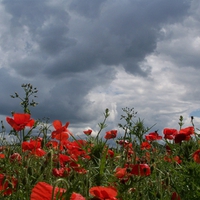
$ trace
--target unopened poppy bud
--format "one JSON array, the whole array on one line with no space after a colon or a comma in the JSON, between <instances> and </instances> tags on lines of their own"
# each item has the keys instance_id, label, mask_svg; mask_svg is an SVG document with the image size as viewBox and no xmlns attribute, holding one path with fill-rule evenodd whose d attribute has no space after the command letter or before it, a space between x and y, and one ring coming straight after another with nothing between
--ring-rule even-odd
<instances>
[{"instance_id":1,"label":"unopened poppy bud","mask_svg":"<svg viewBox=\"0 0 200 200\"><path fill-rule=\"evenodd\" d=\"M23 179L22 180L23 185L26 185L27 183L27 178L26 177Z\"/></svg>"},{"instance_id":2,"label":"unopened poppy bud","mask_svg":"<svg viewBox=\"0 0 200 200\"><path fill-rule=\"evenodd\" d=\"M170 186L169 185L170 180L168 176L166 179L166 186Z\"/></svg>"},{"instance_id":3,"label":"unopened poppy bud","mask_svg":"<svg viewBox=\"0 0 200 200\"><path fill-rule=\"evenodd\" d=\"M40 169L41 172L43 172L45 168L45 166L43 164Z\"/></svg>"},{"instance_id":4,"label":"unopened poppy bud","mask_svg":"<svg viewBox=\"0 0 200 200\"><path fill-rule=\"evenodd\" d=\"M159 200L161 198L161 194L158 192L156 195L156 196Z\"/></svg>"},{"instance_id":5,"label":"unopened poppy bud","mask_svg":"<svg viewBox=\"0 0 200 200\"><path fill-rule=\"evenodd\" d=\"M47 157L48 159L52 158L53 154L53 150L51 150L47 153Z\"/></svg>"},{"instance_id":6,"label":"unopened poppy bud","mask_svg":"<svg viewBox=\"0 0 200 200\"><path fill-rule=\"evenodd\" d=\"M27 171L29 175L32 175L32 168L30 167L28 167Z\"/></svg>"}]
</instances>

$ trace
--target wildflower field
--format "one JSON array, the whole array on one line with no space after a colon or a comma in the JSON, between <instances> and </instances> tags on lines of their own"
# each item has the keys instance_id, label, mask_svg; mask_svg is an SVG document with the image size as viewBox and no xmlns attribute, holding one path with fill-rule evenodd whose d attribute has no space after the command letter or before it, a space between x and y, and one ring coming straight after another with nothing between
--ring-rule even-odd
<instances>
[{"instance_id":1,"label":"wildflower field","mask_svg":"<svg viewBox=\"0 0 200 200\"><path fill-rule=\"evenodd\" d=\"M83 130L84 138L76 137L76 133L70 132L70 122L63 123L59 119L55 119L50 125L46 120L32 119L30 108L38 105L35 101L37 89L33 88L31 84L23 84L22 87L25 93L24 97L19 96L18 93L10 96L21 100L22 113L13 113L1 122L2 128L0 136L0 199L25 200L52 200L56 199L77 200L191 200L200 200L200 141L197 132L198 131L193 122L193 117L191 117L191 125L184 127L184 120L182 116L177 121L181 129L177 130L172 127L166 127L161 134L151 128L145 127L144 122L136 117L137 114L133 108L122 108L124 115L122 115L118 126L123 135L119 135L117 130L106 130L106 120L109 116L109 110L106 109L101 123L99 123L99 131L96 136L92 136L92 130ZM17 138L15 143L11 143L5 139L7 134L13 135ZM5 129L5 123L9 124L10 130ZM51 132L50 126L54 128ZM35 132L38 133L35 137Z\"/></svg>"}]
</instances>

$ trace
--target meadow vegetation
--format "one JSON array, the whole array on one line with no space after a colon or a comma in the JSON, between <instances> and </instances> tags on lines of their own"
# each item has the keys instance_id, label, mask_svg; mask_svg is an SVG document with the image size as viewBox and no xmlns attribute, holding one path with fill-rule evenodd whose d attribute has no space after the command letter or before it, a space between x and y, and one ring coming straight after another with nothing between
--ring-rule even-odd
<instances>
[{"instance_id":1,"label":"meadow vegetation","mask_svg":"<svg viewBox=\"0 0 200 200\"><path fill-rule=\"evenodd\" d=\"M109 116L109 109L106 109L101 123L99 123L99 132L94 136L91 129L83 130L84 137L80 138L70 131L70 123L67 118L64 124L57 118L50 124L48 119L33 119L31 115L31 108L37 106L35 100L38 89L29 84L23 84L22 88L25 94L23 98L16 93L10 96L15 99L19 99L22 110L21 113L12 112L6 119L1 121L0 150L0 199L25 200L52 200L56 199L77 200L186 200L200 200L200 143L198 131L193 122L193 117L191 117L191 125L184 127L184 120L182 116L177 121L180 127L178 131L172 127L167 127L160 133L145 126L144 121L137 117L137 112L132 108L123 108L123 114L118 125L118 129L106 130L106 121ZM11 143L6 140L6 135L12 135L16 137L15 143ZM5 122L10 126L9 131L5 127Z\"/></svg>"}]
</instances>

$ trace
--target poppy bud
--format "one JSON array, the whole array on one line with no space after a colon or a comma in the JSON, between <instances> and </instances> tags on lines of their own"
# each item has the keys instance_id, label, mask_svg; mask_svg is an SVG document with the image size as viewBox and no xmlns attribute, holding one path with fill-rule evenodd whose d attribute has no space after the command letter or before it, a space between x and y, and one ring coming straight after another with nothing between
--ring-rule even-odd
<instances>
[{"instance_id":1,"label":"poppy bud","mask_svg":"<svg viewBox=\"0 0 200 200\"><path fill-rule=\"evenodd\" d=\"M30 167L28 167L27 171L29 175L32 175L32 168Z\"/></svg>"},{"instance_id":2,"label":"poppy bud","mask_svg":"<svg viewBox=\"0 0 200 200\"><path fill-rule=\"evenodd\" d=\"M23 179L22 180L23 185L26 185L27 183L27 177L26 177Z\"/></svg>"}]
</instances>

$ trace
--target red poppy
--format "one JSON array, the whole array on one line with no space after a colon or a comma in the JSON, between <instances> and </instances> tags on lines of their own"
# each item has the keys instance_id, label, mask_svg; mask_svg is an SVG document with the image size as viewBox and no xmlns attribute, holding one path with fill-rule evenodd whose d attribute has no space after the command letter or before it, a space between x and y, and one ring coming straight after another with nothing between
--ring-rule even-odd
<instances>
[{"instance_id":1,"label":"red poppy","mask_svg":"<svg viewBox=\"0 0 200 200\"><path fill-rule=\"evenodd\" d=\"M70 200L85 200L85 197L84 197L80 194L73 192L70 198Z\"/></svg>"},{"instance_id":2,"label":"red poppy","mask_svg":"<svg viewBox=\"0 0 200 200\"><path fill-rule=\"evenodd\" d=\"M127 146L128 145L132 143L130 143L126 140L117 140L116 143L123 146Z\"/></svg>"},{"instance_id":3,"label":"red poppy","mask_svg":"<svg viewBox=\"0 0 200 200\"><path fill-rule=\"evenodd\" d=\"M51 137L53 138L51 139L56 139L61 141L63 140L67 140L69 137L69 133L71 136L71 133L67 128L69 124L69 122L68 122L63 126L62 127L62 122L59 120L55 120L54 122L53 120L53 125L56 130L52 132Z\"/></svg>"},{"instance_id":4,"label":"red poppy","mask_svg":"<svg viewBox=\"0 0 200 200\"><path fill-rule=\"evenodd\" d=\"M59 161L61 165L65 165L66 163L72 160L71 157L63 154L59 154Z\"/></svg>"},{"instance_id":5,"label":"red poppy","mask_svg":"<svg viewBox=\"0 0 200 200\"><path fill-rule=\"evenodd\" d=\"M34 127L33 126L35 122L34 119L30 119L31 115L30 117L30 114L26 113L15 113L14 112L13 117L14 118L6 117L6 122L7 120L8 124L10 124L13 129L17 131L23 130L26 126L30 127Z\"/></svg>"},{"instance_id":6,"label":"red poppy","mask_svg":"<svg viewBox=\"0 0 200 200\"><path fill-rule=\"evenodd\" d=\"M171 200L181 200L180 196L175 192L174 191L171 197Z\"/></svg>"},{"instance_id":7,"label":"red poppy","mask_svg":"<svg viewBox=\"0 0 200 200\"><path fill-rule=\"evenodd\" d=\"M58 168L54 168L52 171L53 175L56 177L67 177L69 174L71 170L72 169L65 167L64 167L57 169Z\"/></svg>"},{"instance_id":8,"label":"red poppy","mask_svg":"<svg viewBox=\"0 0 200 200\"><path fill-rule=\"evenodd\" d=\"M93 130L90 129L83 131L85 135L91 135L92 131Z\"/></svg>"},{"instance_id":9,"label":"red poppy","mask_svg":"<svg viewBox=\"0 0 200 200\"><path fill-rule=\"evenodd\" d=\"M166 145L166 152L169 154L171 154L172 151L169 145Z\"/></svg>"},{"instance_id":10,"label":"red poppy","mask_svg":"<svg viewBox=\"0 0 200 200\"><path fill-rule=\"evenodd\" d=\"M159 136L158 132L157 134L157 131L150 133L149 134L145 136L146 140L151 141L158 140L162 139L162 136Z\"/></svg>"},{"instance_id":11,"label":"red poppy","mask_svg":"<svg viewBox=\"0 0 200 200\"><path fill-rule=\"evenodd\" d=\"M109 130L111 131L107 131L105 137L105 139L111 139L116 137L117 135L117 130Z\"/></svg>"},{"instance_id":12,"label":"red poppy","mask_svg":"<svg viewBox=\"0 0 200 200\"><path fill-rule=\"evenodd\" d=\"M190 127L188 127L181 129L177 135L175 135L174 142L177 143L181 143L182 141L186 141L190 140L192 134L194 134L194 127L192 126Z\"/></svg>"},{"instance_id":13,"label":"red poppy","mask_svg":"<svg viewBox=\"0 0 200 200\"><path fill-rule=\"evenodd\" d=\"M151 148L151 144L149 142L145 141L146 142L142 142L141 146L141 150L150 149Z\"/></svg>"},{"instance_id":14,"label":"red poppy","mask_svg":"<svg viewBox=\"0 0 200 200\"><path fill-rule=\"evenodd\" d=\"M120 178L124 178L127 174L127 168L122 168L118 167L117 169L116 167L116 171L115 176L120 179Z\"/></svg>"},{"instance_id":15,"label":"red poppy","mask_svg":"<svg viewBox=\"0 0 200 200\"><path fill-rule=\"evenodd\" d=\"M194 160L196 163L200 163L200 149L199 149L195 151L192 156Z\"/></svg>"},{"instance_id":16,"label":"red poppy","mask_svg":"<svg viewBox=\"0 0 200 200\"><path fill-rule=\"evenodd\" d=\"M178 132L176 129L166 128L163 130L164 138L166 139L173 140L175 136L176 134L177 136Z\"/></svg>"},{"instance_id":17,"label":"red poppy","mask_svg":"<svg viewBox=\"0 0 200 200\"><path fill-rule=\"evenodd\" d=\"M110 157L111 158L115 157L114 156L114 151L110 149L108 149L106 158Z\"/></svg>"},{"instance_id":18,"label":"red poppy","mask_svg":"<svg viewBox=\"0 0 200 200\"><path fill-rule=\"evenodd\" d=\"M35 148L37 149L32 149L31 153L36 156L41 157L45 155L46 153L43 149L39 148Z\"/></svg>"},{"instance_id":19,"label":"red poppy","mask_svg":"<svg viewBox=\"0 0 200 200\"><path fill-rule=\"evenodd\" d=\"M59 144L57 141L50 141L46 143L46 147L51 148L57 149Z\"/></svg>"},{"instance_id":20,"label":"red poppy","mask_svg":"<svg viewBox=\"0 0 200 200\"><path fill-rule=\"evenodd\" d=\"M179 131L179 134L191 135L194 134L194 128L195 127L192 126L184 128Z\"/></svg>"},{"instance_id":21,"label":"red poppy","mask_svg":"<svg viewBox=\"0 0 200 200\"><path fill-rule=\"evenodd\" d=\"M78 160L78 158L90 159L90 155L89 157L88 153L82 148L88 145L87 142L88 141L82 140L77 140L72 142L68 141L63 141L61 142L62 144L66 149L68 153L73 160ZM89 149L88 150L89 152Z\"/></svg>"},{"instance_id":22,"label":"red poppy","mask_svg":"<svg viewBox=\"0 0 200 200\"><path fill-rule=\"evenodd\" d=\"M1 152L7 149L7 146L0 146L0 152Z\"/></svg>"},{"instance_id":23,"label":"red poppy","mask_svg":"<svg viewBox=\"0 0 200 200\"><path fill-rule=\"evenodd\" d=\"M182 162L182 161L179 156L175 156L174 158L173 156L173 159L176 163L181 164Z\"/></svg>"},{"instance_id":24,"label":"red poppy","mask_svg":"<svg viewBox=\"0 0 200 200\"><path fill-rule=\"evenodd\" d=\"M70 167L76 172L80 174L86 174L87 172L87 170L81 167L81 165L75 162L71 161L69 164Z\"/></svg>"},{"instance_id":25,"label":"red poppy","mask_svg":"<svg viewBox=\"0 0 200 200\"><path fill-rule=\"evenodd\" d=\"M7 177L3 174L0 174L0 191L3 191L3 195L7 196L12 194L12 192L16 190L17 184L17 179L16 179L12 177Z\"/></svg>"},{"instance_id":26,"label":"red poppy","mask_svg":"<svg viewBox=\"0 0 200 200\"><path fill-rule=\"evenodd\" d=\"M116 199L117 194L117 190L116 189L112 187L97 186L95 187L90 188L90 191L89 189L90 194L99 199L100 200L102 200L107 199L112 200Z\"/></svg>"},{"instance_id":27,"label":"red poppy","mask_svg":"<svg viewBox=\"0 0 200 200\"><path fill-rule=\"evenodd\" d=\"M183 134L177 134L174 139L175 144L176 143L180 143L185 140L187 140L191 137L190 136L188 137L187 135Z\"/></svg>"},{"instance_id":28,"label":"red poppy","mask_svg":"<svg viewBox=\"0 0 200 200\"><path fill-rule=\"evenodd\" d=\"M31 150L38 148L41 148L41 141L36 139L37 140L30 139L29 143L28 141L26 141L22 142L22 148L24 151L28 150L32 151Z\"/></svg>"},{"instance_id":29,"label":"red poppy","mask_svg":"<svg viewBox=\"0 0 200 200\"><path fill-rule=\"evenodd\" d=\"M32 190L30 200L50 200L52 199L53 187L53 186L45 182L38 182L34 187ZM54 200L58 198L57 197L61 198L61 197L66 191L65 189L57 187L55 187L54 192L54 198L53 198Z\"/></svg>"},{"instance_id":30,"label":"red poppy","mask_svg":"<svg viewBox=\"0 0 200 200\"><path fill-rule=\"evenodd\" d=\"M176 156L172 158L166 155L165 157L164 155L164 161L171 163L172 161L177 163L180 164L182 163L182 161L179 156Z\"/></svg>"},{"instance_id":31,"label":"red poppy","mask_svg":"<svg viewBox=\"0 0 200 200\"><path fill-rule=\"evenodd\" d=\"M171 158L169 156L165 155L164 157L164 161L169 162L169 163L172 162Z\"/></svg>"},{"instance_id":32,"label":"red poppy","mask_svg":"<svg viewBox=\"0 0 200 200\"><path fill-rule=\"evenodd\" d=\"M10 158L10 162L16 162L14 161L20 162L22 159L21 155L18 153L14 153L8 158Z\"/></svg>"},{"instance_id":33,"label":"red poppy","mask_svg":"<svg viewBox=\"0 0 200 200\"><path fill-rule=\"evenodd\" d=\"M164 138L166 139L173 140L174 138L174 142L177 143L181 143L183 141L188 141L191 137L192 134L194 134L194 128L195 127L192 126L184 128L179 131L175 130L177 129L173 129L165 128L163 131L164 136L165 134Z\"/></svg>"},{"instance_id":34,"label":"red poppy","mask_svg":"<svg viewBox=\"0 0 200 200\"><path fill-rule=\"evenodd\" d=\"M149 165L145 164L136 164L132 166L132 169L130 173L134 175L141 176L148 176L152 173L151 172Z\"/></svg>"},{"instance_id":35,"label":"red poppy","mask_svg":"<svg viewBox=\"0 0 200 200\"><path fill-rule=\"evenodd\" d=\"M1 158L5 158L5 154L2 154L1 152L0 157Z\"/></svg>"}]
</instances>

